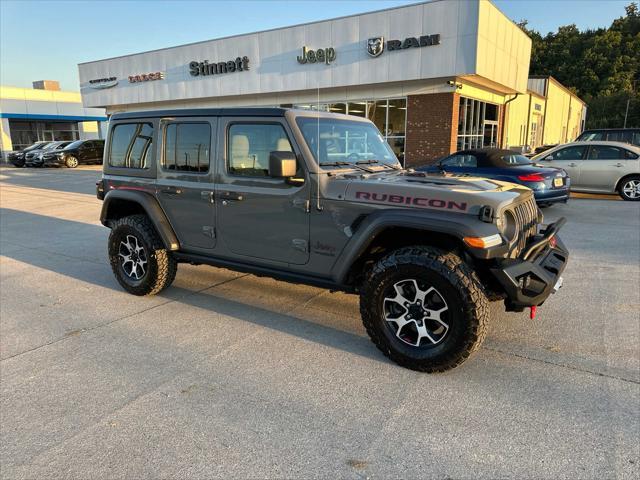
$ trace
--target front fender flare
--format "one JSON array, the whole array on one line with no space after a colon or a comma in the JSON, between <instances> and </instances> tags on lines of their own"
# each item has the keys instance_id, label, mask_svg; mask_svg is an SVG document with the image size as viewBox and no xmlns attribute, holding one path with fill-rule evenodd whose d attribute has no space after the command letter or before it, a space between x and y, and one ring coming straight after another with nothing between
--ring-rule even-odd
<instances>
[{"instance_id":1,"label":"front fender flare","mask_svg":"<svg viewBox=\"0 0 640 480\"><path fill-rule=\"evenodd\" d=\"M132 190L109 190L105 196L103 202L100 219L101 223L105 226L110 227L109 206L115 201L131 202L140 205L150 219L159 235L166 249L173 251L179 250L180 246L178 239L165 213L154 196L147 192Z\"/></svg>"},{"instance_id":2,"label":"front fender flare","mask_svg":"<svg viewBox=\"0 0 640 480\"><path fill-rule=\"evenodd\" d=\"M336 283L344 283L352 265L367 249L377 235L389 228L400 227L450 235L461 240L465 237L483 237L497 234L497 229L495 225L481 221L474 215L446 212L427 212L423 210L410 210L390 209L388 210L380 210L369 215L361 222L334 264L331 275ZM488 258L506 252L506 246L497 246L490 251L468 247L467 251L477 258Z\"/></svg>"}]
</instances>

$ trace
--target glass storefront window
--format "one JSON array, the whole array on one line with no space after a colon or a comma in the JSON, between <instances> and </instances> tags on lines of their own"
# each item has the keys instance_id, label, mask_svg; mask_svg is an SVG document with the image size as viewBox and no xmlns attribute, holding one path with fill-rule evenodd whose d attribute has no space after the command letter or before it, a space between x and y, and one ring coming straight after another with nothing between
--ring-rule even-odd
<instances>
[{"instance_id":1,"label":"glass storefront window","mask_svg":"<svg viewBox=\"0 0 640 480\"><path fill-rule=\"evenodd\" d=\"M351 115L366 118L367 112L367 102L363 101L357 102L350 102L348 105L348 114Z\"/></svg>"},{"instance_id":2,"label":"glass storefront window","mask_svg":"<svg viewBox=\"0 0 640 480\"><path fill-rule=\"evenodd\" d=\"M61 122L53 121L41 122L37 121L33 122L17 121L9 118L9 124L12 146L14 150L22 149L38 141L71 141L79 139L79 131L77 122Z\"/></svg>"},{"instance_id":3,"label":"glass storefront window","mask_svg":"<svg viewBox=\"0 0 640 480\"><path fill-rule=\"evenodd\" d=\"M346 114L347 112L347 108L345 103L337 103L333 104L329 104L329 110L331 113L335 113Z\"/></svg>"},{"instance_id":4,"label":"glass storefront window","mask_svg":"<svg viewBox=\"0 0 640 480\"><path fill-rule=\"evenodd\" d=\"M368 111L367 115L369 120L373 122L380 131L385 135L386 110L387 102L386 100L379 100L381 101L368 102Z\"/></svg>"},{"instance_id":5,"label":"glass storefront window","mask_svg":"<svg viewBox=\"0 0 640 480\"><path fill-rule=\"evenodd\" d=\"M394 136L405 136L406 114L406 99L395 99L393 100L389 100L388 105L387 135Z\"/></svg>"},{"instance_id":6,"label":"glass storefront window","mask_svg":"<svg viewBox=\"0 0 640 480\"><path fill-rule=\"evenodd\" d=\"M497 146L498 119L498 106L496 105L460 96L457 143L457 150L473 149L485 147L493 147Z\"/></svg>"}]
</instances>

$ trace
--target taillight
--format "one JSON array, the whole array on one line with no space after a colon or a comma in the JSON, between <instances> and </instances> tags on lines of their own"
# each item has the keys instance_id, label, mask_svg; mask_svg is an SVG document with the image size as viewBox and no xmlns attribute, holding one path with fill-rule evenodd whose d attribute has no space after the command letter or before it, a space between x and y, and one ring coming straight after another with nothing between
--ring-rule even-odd
<instances>
[{"instance_id":1,"label":"taillight","mask_svg":"<svg viewBox=\"0 0 640 480\"><path fill-rule=\"evenodd\" d=\"M518 178L519 180L527 182L542 182L544 181L544 177L542 175L538 174L529 174L525 175L519 175Z\"/></svg>"}]
</instances>

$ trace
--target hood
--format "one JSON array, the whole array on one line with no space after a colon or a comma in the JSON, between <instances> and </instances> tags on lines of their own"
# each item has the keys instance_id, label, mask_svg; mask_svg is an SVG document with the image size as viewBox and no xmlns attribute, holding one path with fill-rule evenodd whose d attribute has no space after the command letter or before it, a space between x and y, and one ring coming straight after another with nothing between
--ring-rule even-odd
<instances>
[{"instance_id":1,"label":"hood","mask_svg":"<svg viewBox=\"0 0 640 480\"><path fill-rule=\"evenodd\" d=\"M531 196L532 192L528 188L511 183L474 177L449 174L421 172L402 171L373 174L359 174L351 173L329 177L325 191L326 197L352 202L383 205L394 207L436 210L477 215L482 206L490 206L497 211L522 196Z\"/></svg>"}]
</instances>

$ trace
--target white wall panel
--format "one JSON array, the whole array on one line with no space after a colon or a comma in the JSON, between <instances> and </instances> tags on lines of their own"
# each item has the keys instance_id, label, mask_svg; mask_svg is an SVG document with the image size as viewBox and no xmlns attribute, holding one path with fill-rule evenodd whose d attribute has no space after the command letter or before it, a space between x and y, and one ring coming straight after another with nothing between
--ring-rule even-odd
<instances>
[{"instance_id":1,"label":"white wall panel","mask_svg":"<svg viewBox=\"0 0 640 480\"><path fill-rule=\"evenodd\" d=\"M308 24L209 41L88 63L79 65L81 89L84 104L88 106L134 105L141 102L166 102L247 95L281 94L317 88L327 89L401 81L421 80L487 73L477 71L478 33L479 15L496 16L491 8L481 12L477 1L438 0L431 2ZM377 58L370 57L366 50L367 39L383 35L387 41L440 33L441 45L385 52ZM239 57L247 56L250 60L250 70L217 75L199 76L189 75L189 61L223 62ZM338 58L330 64L299 64L296 59L304 46L315 49L333 47ZM510 30L511 26L504 24L498 29L487 29L489 44L512 42L507 56L527 48ZM163 80L128 84L128 75L156 72L166 72ZM121 81L113 88L99 90L89 86L89 79L116 76ZM514 74L505 71L501 78L488 78L499 83L510 82ZM520 65L528 65L529 58L515 61ZM505 85L506 90L516 85ZM516 80L521 81L519 71Z\"/></svg>"}]
</instances>

